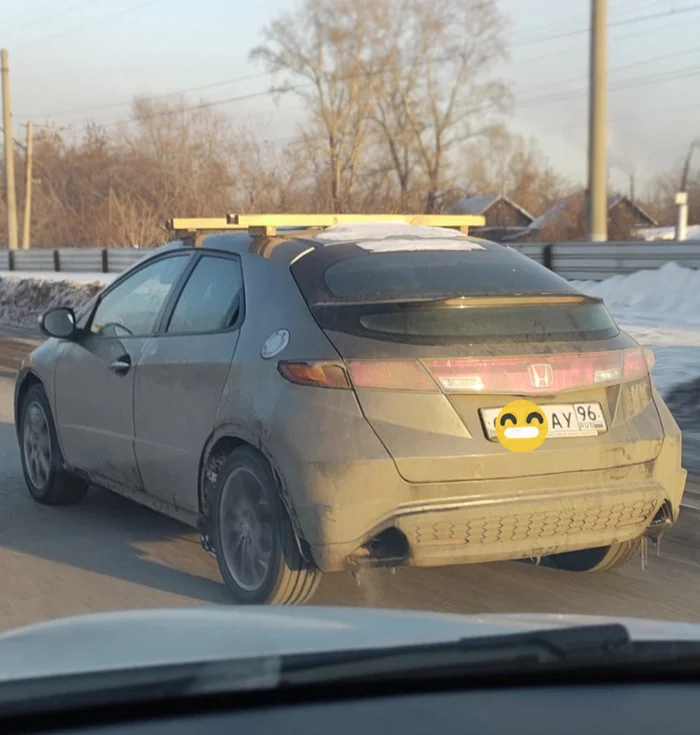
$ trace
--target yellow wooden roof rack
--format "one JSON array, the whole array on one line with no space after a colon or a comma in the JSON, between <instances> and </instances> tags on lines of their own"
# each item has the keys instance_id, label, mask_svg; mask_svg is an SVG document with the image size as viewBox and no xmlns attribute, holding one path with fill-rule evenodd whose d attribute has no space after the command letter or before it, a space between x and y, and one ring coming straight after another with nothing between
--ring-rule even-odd
<instances>
[{"instance_id":1,"label":"yellow wooden roof rack","mask_svg":"<svg viewBox=\"0 0 700 735\"><path fill-rule=\"evenodd\" d=\"M223 218L174 218L166 221L166 229L182 237L194 237L198 242L206 232L248 230L252 236L275 236L278 227L325 228L340 224L370 223L377 222L405 222L409 224L457 229L466 234L470 227L485 226L484 216L466 215L367 214L230 214Z\"/></svg>"},{"instance_id":2,"label":"yellow wooden roof rack","mask_svg":"<svg viewBox=\"0 0 700 735\"><path fill-rule=\"evenodd\" d=\"M251 235L262 236L275 236L277 227L324 228L342 224L371 223L380 222L405 222L409 224L457 229L466 234L470 227L485 226L484 216L464 215L367 214L228 214L226 220L230 226L248 229Z\"/></svg>"}]
</instances>

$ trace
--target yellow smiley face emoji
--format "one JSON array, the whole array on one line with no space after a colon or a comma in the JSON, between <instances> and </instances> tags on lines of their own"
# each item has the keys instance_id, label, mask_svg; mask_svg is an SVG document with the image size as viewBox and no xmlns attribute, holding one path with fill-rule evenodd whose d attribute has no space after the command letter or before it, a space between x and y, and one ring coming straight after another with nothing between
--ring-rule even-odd
<instances>
[{"instance_id":1,"label":"yellow smiley face emoji","mask_svg":"<svg viewBox=\"0 0 700 735\"><path fill-rule=\"evenodd\" d=\"M498 415L495 422L495 429L497 438L501 445L513 452L529 452L541 446L547 436L549 427L545 412L535 404L526 400L516 400L505 406Z\"/></svg>"}]
</instances>

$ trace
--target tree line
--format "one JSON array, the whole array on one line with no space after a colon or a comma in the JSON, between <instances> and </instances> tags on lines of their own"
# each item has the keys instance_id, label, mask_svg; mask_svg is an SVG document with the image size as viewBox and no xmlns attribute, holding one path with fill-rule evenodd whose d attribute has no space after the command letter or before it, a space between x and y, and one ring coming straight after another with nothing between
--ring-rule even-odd
<instances>
[{"instance_id":1,"label":"tree line","mask_svg":"<svg viewBox=\"0 0 700 735\"><path fill-rule=\"evenodd\" d=\"M536 142L509 131L507 121L512 103L512 89L498 73L508 54L508 21L494 0L301 0L293 10L281 13L262 29L262 43L251 51L251 58L273 75L275 98L296 96L305 109L305 120L296 134L283 144L267 141L255 127L235 125L221 110L180 99L134 98L131 123L110 129L89 123L78 137L57 126L40 128L35 136L32 241L38 247L154 245L167 239L163 221L172 216L221 216L228 212L437 212L467 194L505 194L536 216L576 188L551 167ZM646 206L663 218L673 219L673 179L661 179ZM0 213L0 243L6 245L4 201ZM16 170L22 171L22 151L18 148ZM24 182L19 181L18 200L22 203Z\"/></svg>"}]
</instances>

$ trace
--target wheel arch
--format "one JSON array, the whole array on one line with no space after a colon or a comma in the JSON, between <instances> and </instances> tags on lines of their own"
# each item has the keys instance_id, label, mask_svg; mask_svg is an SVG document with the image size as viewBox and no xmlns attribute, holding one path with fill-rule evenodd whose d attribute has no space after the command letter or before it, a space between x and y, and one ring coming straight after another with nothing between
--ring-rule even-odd
<instances>
[{"instance_id":1,"label":"wheel arch","mask_svg":"<svg viewBox=\"0 0 700 735\"><path fill-rule=\"evenodd\" d=\"M38 385L46 390L43 382L33 370L29 369L25 369L18 377L15 384L14 407L15 426L18 437L19 437L20 426L21 408L24 398L31 387Z\"/></svg>"},{"instance_id":2,"label":"wheel arch","mask_svg":"<svg viewBox=\"0 0 700 735\"><path fill-rule=\"evenodd\" d=\"M249 447L262 455L269 465L275 478L282 502L291 522L298 548L303 558L308 561L312 559L282 475L272 455L254 433L241 426L226 425L218 428L210 436L205 445L200 458L198 489L198 523L200 531L208 533L211 516L211 500L221 467L229 453L240 447Z\"/></svg>"}]
</instances>

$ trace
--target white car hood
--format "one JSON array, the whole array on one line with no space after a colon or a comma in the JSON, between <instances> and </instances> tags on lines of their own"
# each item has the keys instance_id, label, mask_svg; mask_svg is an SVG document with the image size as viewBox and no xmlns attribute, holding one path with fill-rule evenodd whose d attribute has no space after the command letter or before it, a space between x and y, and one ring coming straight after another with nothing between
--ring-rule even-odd
<instances>
[{"instance_id":1,"label":"white car hood","mask_svg":"<svg viewBox=\"0 0 700 735\"><path fill-rule=\"evenodd\" d=\"M308 606L300 608L266 607L202 607L102 613L59 619L13 630L0 635L0 680L11 680L153 666L257 657L277 658L282 655L442 642L459 639L615 622L626 626L633 640L700 640L700 624L606 617L534 614L495 614L471 616L395 611L376 609Z\"/></svg>"}]
</instances>

